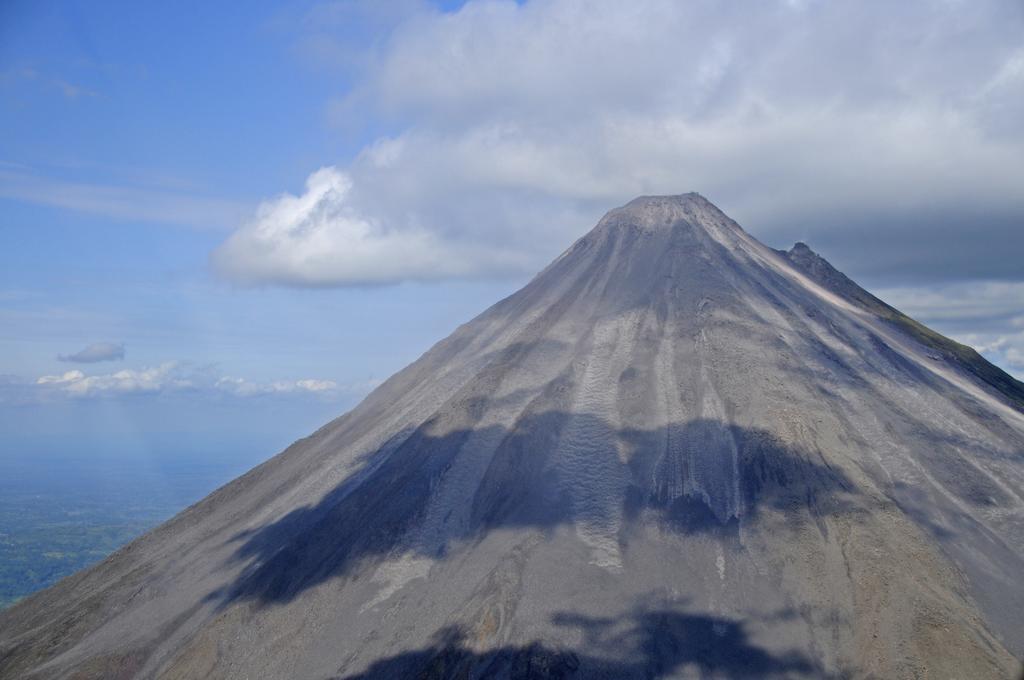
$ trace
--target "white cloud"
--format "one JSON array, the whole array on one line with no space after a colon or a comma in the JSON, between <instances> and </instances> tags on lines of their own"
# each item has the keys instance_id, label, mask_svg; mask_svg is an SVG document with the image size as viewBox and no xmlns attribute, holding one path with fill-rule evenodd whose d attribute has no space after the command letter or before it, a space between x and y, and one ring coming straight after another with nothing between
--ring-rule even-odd
<instances>
[{"instance_id":1,"label":"white cloud","mask_svg":"<svg viewBox=\"0 0 1024 680\"><path fill-rule=\"evenodd\" d=\"M36 384L43 385L56 385L69 384L81 381L85 379L85 374L79 370L73 370L60 375L54 375L42 376L36 380Z\"/></svg>"},{"instance_id":2,"label":"white cloud","mask_svg":"<svg viewBox=\"0 0 1024 680\"><path fill-rule=\"evenodd\" d=\"M158 366L139 370L126 369L113 373L87 376L80 370L69 371L59 375L48 375L37 378L36 385L56 387L72 396L87 396L101 394L152 393L193 387L193 382L181 373L179 364L171 361Z\"/></svg>"},{"instance_id":3,"label":"white cloud","mask_svg":"<svg viewBox=\"0 0 1024 680\"><path fill-rule=\"evenodd\" d=\"M313 394L328 395L341 391L348 393L361 393L369 390L369 385L340 386L332 380L309 378L287 381L257 382L230 376L218 376L210 369L198 368L178 362L167 362L154 367L139 369L126 369L111 373L88 375L78 369L59 374L41 376L34 382L39 397L66 396L78 398L138 394L163 394L187 391L210 396L227 395L238 397L251 397L265 395ZM22 398L27 396L22 388ZM22 387L21 383L11 382Z\"/></svg>"},{"instance_id":4,"label":"white cloud","mask_svg":"<svg viewBox=\"0 0 1024 680\"><path fill-rule=\"evenodd\" d=\"M105 361L123 360L125 356L125 348L123 343L119 344L111 343L93 343L75 353L68 355L59 355L58 359L63 362L86 363L93 363Z\"/></svg>"},{"instance_id":5,"label":"white cloud","mask_svg":"<svg viewBox=\"0 0 1024 680\"><path fill-rule=\"evenodd\" d=\"M965 276L980 269L1014 273L1011 257L961 243L1012 239L1018 253L1024 238L1014 227L1024 215L1024 147L1020 7L1011 1L801 2L682 3L671 0L557 0L526 2L475 0L452 13L422 9L408 14L354 69L354 86L332 109L348 126L361 119L392 131L368 144L348 163L311 174L305 194L271 200L215 254L220 269L236 280L300 285L341 285L493 274L510 268L537 269L608 209L641 193L703 192L763 238L819 240L831 235L852 250L892 252L892 270L942 261L944 276ZM330 55L327 30L317 30L321 54Z\"/></svg>"},{"instance_id":6,"label":"white cloud","mask_svg":"<svg viewBox=\"0 0 1024 680\"><path fill-rule=\"evenodd\" d=\"M300 389L312 392L321 392L336 389L337 385L334 381L315 379L304 379L296 381L295 385L297 389Z\"/></svg>"},{"instance_id":7,"label":"white cloud","mask_svg":"<svg viewBox=\"0 0 1024 680\"><path fill-rule=\"evenodd\" d=\"M276 381L269 383L254 383L241 378L224 376L216 381L215 387L219 390L238 396L255 396L269 394L284 394L297 392L322 393L333 391L338 389L337 383L329 380L313 379L305 379L293 381Z\"/></svg>"},{"instance_id":8,"label":"white cloud","mask_svg":"<svg viewBox=\"0 0 1024 680\"><path fill-rule=\"evenodd\" d=\"M297 285L372 284L405 279L428 280L468 276L508 268L514 261L497 250L475 249L444 241L441 237L416 225L414 220L390 225L362 213L350 203L351 180L348 175L331 166L315 171L307 180L305 192L298 196L287 194L261 204L254 220L236 232L213 255L214 264L228 277L243 282L268 282Z\"/></svg>"}]
</instances>

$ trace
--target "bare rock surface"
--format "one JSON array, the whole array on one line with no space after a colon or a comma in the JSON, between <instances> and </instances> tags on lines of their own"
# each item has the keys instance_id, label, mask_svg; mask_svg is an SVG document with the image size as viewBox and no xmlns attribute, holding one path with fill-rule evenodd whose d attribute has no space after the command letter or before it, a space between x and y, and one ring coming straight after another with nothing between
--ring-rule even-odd
<instances>
[{"instance_id":1,"label":"bare rock surface","mask_svg":"<svg viewBox=\"0 0 1024 680\"><path fill-rule=\"evenodd\" d=\"M698 194L640 198L611 212L524 288L461 327L347 413L98 564L0 613L0 677L11 678L570 678L780 677L1005 678L1019 674L1024 645L1024 421L1016 395L1021 383L885 306L802 245L784 253L764 247Z\"/></svg>"}]
</instances>

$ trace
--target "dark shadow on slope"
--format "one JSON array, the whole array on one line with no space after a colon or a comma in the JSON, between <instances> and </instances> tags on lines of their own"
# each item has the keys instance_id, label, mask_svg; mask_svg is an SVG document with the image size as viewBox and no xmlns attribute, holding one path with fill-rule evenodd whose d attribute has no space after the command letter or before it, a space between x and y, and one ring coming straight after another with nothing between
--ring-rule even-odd
<instances>
[{"instance_id":1,"label":"dark shadow on slope","mask_svg":"<svg viewBox=\"0 0 1024 680\"><path fill-rule=\"evenodd\" d=\"M854 487L840 470L828 466L817 452L798 451L781 444L770 433L701 420L654 430L616 430L595 416L548 411L523 417L514 428L466 428L436 434L437 423L428 422L414 432L396 438L367 458L365 466L314 505L301 507L268 524L236 535L234 561L247 563L239 578L226 589L209 594L208 599L225 604L240 599L266 603L290 601L303 591L331 579L348 576L360 562L411 550L435 559L443 558L454 542L479 540L494 529L521 527L549 530L571 523L601 524L622 516L625 522L660 522L679 533L730 532L769 509L778 510L793 522L816 521L824 533L823 516L855 511ZM476 440L501 442L491 450L465 450L464 454L489 456L486 472L457 503L463 521L444 524L426 539L411 530L423 524L430 500L444 484L471 436ZM576 441L571 464L564 440L571 433L593 436L587 447ZM629 452L630 464L621 464L616 445ZM622 482L613 488L604 485L610 475Z\"/></svg>"},{"instance_id":2,"label":"dark shadow on slope","mask_svg":"<svg viewBox=\"0 0 1024 680\"><path fill-rule=\"evenodd\" d=\"M578 649L548 646L544 642L479 651L470 648L462 631L452 626L439 631L433 644L418 650L400 654L375 662L364 673L342 676L344 680L482 678L498 677L512 680L586 678L663 678L687 669L701 674L737 678L793 677L797 676L823 678L829 676L817 663L798 651L773 652L752 642L742 622L726 618L671 609L636 610L629 617L599 618L569 613L557 614L552 622L559 626L578 629L586 642Z\"/></svg>"}]
</instances>

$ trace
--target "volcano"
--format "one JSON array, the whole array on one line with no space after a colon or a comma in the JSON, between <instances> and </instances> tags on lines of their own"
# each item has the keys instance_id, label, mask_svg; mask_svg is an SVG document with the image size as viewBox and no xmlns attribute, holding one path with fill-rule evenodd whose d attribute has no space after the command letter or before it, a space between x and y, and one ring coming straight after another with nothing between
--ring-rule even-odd
<instances>
[{"instance_id":1,"label":"volcano","mask_svg":"<svg viewBox=\"0 0 1024 680\"><path fill-rule=\"evenodd\" d=\"M972 351L924 327L866 292L805 245L781 252L763 246L701 195L641 197L613 211L519 291L470 321L376 389L360 405L107 558L0 613L0 676L14 678L591 678L766 677L1005 678L1019 674L1024 645L1024 386Z\"/></svg>"}]
</instances>

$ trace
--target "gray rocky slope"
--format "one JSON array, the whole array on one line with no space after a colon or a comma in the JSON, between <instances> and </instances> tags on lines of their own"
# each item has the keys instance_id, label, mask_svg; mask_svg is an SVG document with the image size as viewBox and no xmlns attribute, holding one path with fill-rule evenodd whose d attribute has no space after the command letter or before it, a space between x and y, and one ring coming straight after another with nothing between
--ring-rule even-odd
<instances>
[{"instance_id":1,"label":"gray rocky slope","mask_svg":"<svg viewBox=\"0 0 1024 680\"><path fill-rule=\"evenodd\" d=\"M702 196L643 197L614 210L525 287L466 324L376 390L354 409L96 565L0 613L0 674L4 677L190 678L765 677L1005 678L1017 675L1024 648L1024 420L1011 391L1022 386L981 359L954 357L954 342L918 331L802 245L787 253L762 246Z\"/></svg>"}]
</instances>

